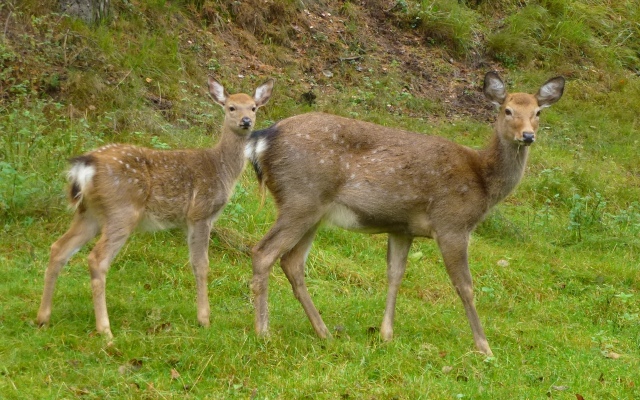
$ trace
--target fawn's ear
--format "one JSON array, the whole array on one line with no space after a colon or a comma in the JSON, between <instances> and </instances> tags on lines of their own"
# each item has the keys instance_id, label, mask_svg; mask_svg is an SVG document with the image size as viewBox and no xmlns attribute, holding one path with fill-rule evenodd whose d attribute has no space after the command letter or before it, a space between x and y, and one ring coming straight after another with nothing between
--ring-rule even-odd
<instances>
[{"instance_id":1,"label":"fawn's ear","mask_svg":"<svg viewBox=\"0 0 640 400\"><path fill-rule=\"evenodd\" d=\"M501 106L505 99L507 94L505 86L503 82L497 73L492 71L493 72L489 72L485 75L483 91L485 95L491 102L497 106Z\"/></svg>"},{"instance_id":2,"label":"fawn's ear","mask_svg":"<svg viewBox=\"0 0 640 400\"><path fill-rule=\"evenodd\" d=\"M539 90L535 96L537 100L540 107L544 108L548 107L560 99L563 93L565 83L565 79L560 76L553 78L549 80L541 86Z\"/></svg>"},{"instance_id":3,"label":"fawn's ear","mask_svg":"<svg viewBox=\"0 0 640 400\"><path fill-rule=\"evenodd\" d=\"M224 106L226 101L229 96L228 94L222 85L212 77L208 77L208 82L209 92L215 101L222 106Z\"/></svg>"},{"instance_id":4,"label":"fawn's ear","mask_svg":"<svg viewBox=\"0 0 640 400\"><path fill-rule=\"evenodd\" d=\"M254 95L254 101L256 102L256 106L259 107L265 105L268 101L272 94L274 83L274 79L269 79L269 80L257 88Z\"/></svg>"}]
</instances>

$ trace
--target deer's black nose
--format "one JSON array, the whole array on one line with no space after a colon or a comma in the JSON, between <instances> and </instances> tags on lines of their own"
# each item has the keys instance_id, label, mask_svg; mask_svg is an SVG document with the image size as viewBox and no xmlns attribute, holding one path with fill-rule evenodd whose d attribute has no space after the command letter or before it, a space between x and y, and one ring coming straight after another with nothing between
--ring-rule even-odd
<instances>
[{"instance_id":1,"label":"deer's black nose","mask_svg":"<svg viewBox=\"0 0 640 400\"><path fill-rule=\"evenodd\" d=\"M526 144L530 144L534 142L535 138L535 134L532 132L524 132L523 135L523 142Z\"/></svg>"},{"instance_id":2,"label":"deer's black nose","mask_svg":"<svg viewBox=\"0 0 640 400\"><path fill-rule=\"evenodd\" d=\"M251 127L252 123L251 119L248 117L243 117L240 125L245 128L247 128Z\"/></svg>"}]
</instances>

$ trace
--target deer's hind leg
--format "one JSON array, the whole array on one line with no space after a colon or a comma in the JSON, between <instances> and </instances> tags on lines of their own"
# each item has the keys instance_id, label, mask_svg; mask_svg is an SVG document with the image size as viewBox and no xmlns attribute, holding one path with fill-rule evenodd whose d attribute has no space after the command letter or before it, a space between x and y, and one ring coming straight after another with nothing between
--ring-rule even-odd
<instances>
[{"instance_id":1,"label":"deer's hind leg","mask_svg":"<svg viewBox=\"0 0 640 400\"><path fill-rule=\"evenodd\" d=\"M305 233L295 246L281 257L281 266L292 287L295 296L303 307L317 335L322 338L326 338L331 336L329 331L314 304L307 289L304 277L304 269L306 260L316 233L318 225L315 225Z\"/></svg>"},{"instance_id":2,"label":"deer's hind leg","mask_svg":"<svg viewBox=\"0 0 640 400\"><path fill-rule=\"evenodd\" d=\"M113 337L110 329L110 325L106 303L106 275L113 260L138 224L138 218L134 218L136 213L132 213L132 215L120 215L117 217L107 219L106 223L102 226L102 235L88 256L91 279L91 283L97 331L109 338Z\"/></svg>"},{"instance_id":3,"label":"deer's hind leg","mask_svg":"<svg viewBox=\"0 0 640 400\"><path fill-rule=\"evenodd\" d=\"M380 332L382 339L388 341L393 338L393 327L397 295L406 269L408 253L412 244L413 238L408 236L389 234L388 240L387 263L388 290L385 310Z\"/></svg>"},{"instance_id":4,"label":"deer's hind leg","mask_svg":"<svg viewBox=\"0 0 640 400\"><path fill-rule=\"evenodd\" d=\"M289 252L294 252L284 259L284 269L291 272L290 282L294 285L294 292L300 281L297 277L291 282L295 269L293 265L298 265L298 260L302 261L312 242L315 228L324 213L317 207L315 212L308 212L301 215L293 215L284 211L287 207L281 207L280 215L271 229L252 250L252 259L253 275L251 287L254 296L255 318L255 328L258 335L266 335L268 331L268 280L272 267L276 260ZM306 291L306 287L300 290Z\"/></svg>"},{"instance_id":5,"label":"deer's hind leg","mask_svg":"<svg viewBox=\"0 0 640 400\"><path fill-rule=\"evenodd\" d=\"M68 261L72 255L82 248L85 244L97 235L99 228L98 222L87 213L77 210L71 225L67 232L60 237L57 241L52 244L50 251L50 258L45 272L44 287L42 298L37 317L37 323L40 327L49 323L52 307L53 296L57 279L61 270Z\"/></svg>"}]
</instances>

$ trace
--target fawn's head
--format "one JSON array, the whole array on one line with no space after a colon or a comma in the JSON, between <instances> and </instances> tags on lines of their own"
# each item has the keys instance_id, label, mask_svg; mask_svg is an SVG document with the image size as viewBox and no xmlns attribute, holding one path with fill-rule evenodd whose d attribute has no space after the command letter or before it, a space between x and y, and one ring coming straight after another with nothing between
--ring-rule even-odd
<instances>
[{"instance_id":1,"label":"fawn's head","mask_svg":"<svg viewBox=\"0 0 640 400\"><path fill-rule=\"evenodd\" d=\"M499 112L496 123L496 128L501 140L514 143L518 146L522 145L527 146L534 142L539 123L539 117L541 109L548 107L560 99L563 93L565 81L563 77L555 77L543 84L535 95L524 93L508 94L504 84L496 72L488 72L485 77L483 90L486 97L499 107Z\"/></svg>"},{"instance_id":2,"label":"fawn's head","mask_svg":"<svg viewBox=\"0 0 640 400\"><path fill-rule=\"evenodd\" d=\"M215 101L223 107L225 111L224 128L229 129L235 133L241 135L248 135L251 131L255 123L257 109L267 103L272 93L274 82L272 78L257 88L253 97L243 93L229 95L223 86L213 78L209 77L208 82L209 92Z\"/></svg>"}]
</instances>

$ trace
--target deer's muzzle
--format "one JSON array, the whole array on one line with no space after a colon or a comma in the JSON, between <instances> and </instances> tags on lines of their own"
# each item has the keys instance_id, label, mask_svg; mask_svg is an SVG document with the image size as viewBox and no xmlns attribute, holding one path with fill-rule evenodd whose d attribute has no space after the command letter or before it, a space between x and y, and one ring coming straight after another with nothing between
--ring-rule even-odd
<instances>
[{"instance_id":1,"label":"deer's muzzle","mask_svg":"<svg viewBox=\"0 0 640 400\"><path fill-rule=\"evenodd\" d=\"M243 117L239 126L246 129L250 128L252 125L252 120L248 117Z\"/></svg>"}]
</instances>

